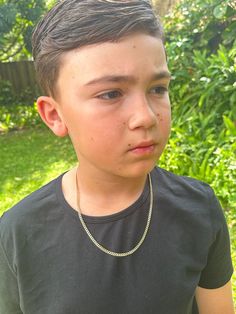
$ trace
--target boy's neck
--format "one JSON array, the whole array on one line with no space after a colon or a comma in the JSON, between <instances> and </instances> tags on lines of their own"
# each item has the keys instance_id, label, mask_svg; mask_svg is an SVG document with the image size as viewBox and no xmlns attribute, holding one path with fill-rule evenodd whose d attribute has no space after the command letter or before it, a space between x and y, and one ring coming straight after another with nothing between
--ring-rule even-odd
<instances>
[{"instance_id":1,"label":"boy's neck","mask_svg":"<svg viewBox=\"0 0 236 314\"><path fill-rule=\"evenodd\" d=\"M74 209L78 210L78 205L82 213L83 214L91 216L104 216L113 214L122 211L136 201L142 193L146 180L146 176L138 178L133 178L129 179L125 178L119 178L112 180L112 176L106 178L85 176L82 171L78 171L77 175L79 191L76 188L76 176L77 168L75 168L64 175L62 182L62 188L65 199ZM77 201L77 193L79 193L79 205Z\"/></svg>"}]
</instances>

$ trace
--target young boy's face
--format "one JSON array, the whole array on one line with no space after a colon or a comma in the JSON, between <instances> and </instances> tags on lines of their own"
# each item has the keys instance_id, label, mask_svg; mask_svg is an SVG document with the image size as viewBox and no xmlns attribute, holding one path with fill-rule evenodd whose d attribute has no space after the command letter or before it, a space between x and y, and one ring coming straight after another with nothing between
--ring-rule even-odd
<instances>
[{"instance_id":1,"label":"young boy's face","mask_svg":"<svg viewBox=\"0 0 236 314\"><path fill-rule=\"evenodd\" d=\"M57 86L58 95L57 100L59 110L72 141L80 163L80 168L92 174L109 175L130 178L143 176L150 172L163 151L169 136L171 121L171 113L169 97L167 91L170 79L163 45L160 39L139 33L141 34L130 35L116 43L107 42L83 47L67 53L63 56Z\"/></svg>"}]
</instances>

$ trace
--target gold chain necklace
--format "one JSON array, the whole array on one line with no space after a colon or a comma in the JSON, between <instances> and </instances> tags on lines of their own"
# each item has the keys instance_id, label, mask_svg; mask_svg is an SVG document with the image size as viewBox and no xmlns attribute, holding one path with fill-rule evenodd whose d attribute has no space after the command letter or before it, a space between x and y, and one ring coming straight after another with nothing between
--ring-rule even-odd
<instances>
[{"instance_id":1,"label":"gold chain necklace","mask_svg":"<svg viewBox=\"0 0 236 314\"><path fill-rule=\"evenodd\" d=\"M132 254L139 249L139 248L143 243L146 237L150 224L152 214L153 204L153 190L151 176L152 175L148 174L150 191L150 201L148 217L146 226L143 234L140 240L134 248L129 251L125 252L117 252L111 251L106 248L97 242L89 230L85 223L84 219L83 219L79 204L79 190L78 185L77 172L76 175L77 199L78 215L81 223L85 231L90 239L96 247L105 253L112 256L117 257L123 257L128 256Z\"/></svg>"}]
</instances>

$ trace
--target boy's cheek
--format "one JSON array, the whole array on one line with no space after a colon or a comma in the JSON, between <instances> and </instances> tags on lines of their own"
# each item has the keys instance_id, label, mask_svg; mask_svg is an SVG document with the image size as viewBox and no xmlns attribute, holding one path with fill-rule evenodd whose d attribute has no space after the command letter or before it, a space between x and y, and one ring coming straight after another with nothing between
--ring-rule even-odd
<instances>
[{"instance_id":1,"label":"boy's cheek","mask_svg":"<svg viewBox=\"0 0 236 314\"><path fill-rule=\"evenodd\" d=\"M159 123L163 125L163 127L167 127L165 128L167 129L171 127L171 110L166 110L166 111L159 115Z\"/></svg>"}]
</instances>

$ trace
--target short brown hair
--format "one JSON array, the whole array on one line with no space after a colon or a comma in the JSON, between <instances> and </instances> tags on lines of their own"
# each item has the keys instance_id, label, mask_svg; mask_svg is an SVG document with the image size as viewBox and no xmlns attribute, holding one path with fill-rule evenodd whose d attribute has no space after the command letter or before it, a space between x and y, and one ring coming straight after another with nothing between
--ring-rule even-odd
<instances>
[{"instance_id":1,"label":"short brown hair","mask_svg":"<svg viewBox=\"0 0 236 314\"><path fill-rule=\"evenodd\" d=\"M36 72L40 86L47 95L55 96L55 86L59 71L61 56L67 51L91 44L106 42L114 42L132 33L141 32L163 39L163 34L162 27L155 13L149 0L62 0L57 3L43 18L38 24L35 29L32 38L33 55L34 59Z\"/></svg>"}]
</instances>

